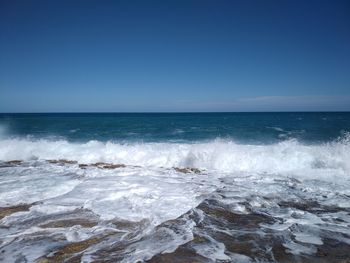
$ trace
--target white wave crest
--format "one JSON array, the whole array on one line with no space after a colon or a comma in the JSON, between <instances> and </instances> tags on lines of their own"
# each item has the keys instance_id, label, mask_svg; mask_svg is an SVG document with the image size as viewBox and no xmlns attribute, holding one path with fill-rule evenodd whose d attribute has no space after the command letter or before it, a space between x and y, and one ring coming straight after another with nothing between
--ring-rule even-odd
<instances>
[{"instance_id":1,"label":"white wave crest","mask_svg":"<svg viewBox=\"0 0 350 263\"><path fill-rule=\"evenodd\" d=\"M197 143L143 143L123 144L110 142L90 141L86 143L73 143L63 140L50 141L46 140L10 139L0 141L0 160L4 161L17 160L31 160L60 159L75 160L81 163L93 163L97 162L120 163L128 165L165 167L194 167L209 170L215 170L223 172L279 173L312 175L316 173L323 176L350 175L350 141L346 135L343 139L331 143L315 145L305 145L295 140L291 140L269 145L254 145L238 144L233 141L229 141L217 139L209 142Z\"/></svg>"}]
</instances>

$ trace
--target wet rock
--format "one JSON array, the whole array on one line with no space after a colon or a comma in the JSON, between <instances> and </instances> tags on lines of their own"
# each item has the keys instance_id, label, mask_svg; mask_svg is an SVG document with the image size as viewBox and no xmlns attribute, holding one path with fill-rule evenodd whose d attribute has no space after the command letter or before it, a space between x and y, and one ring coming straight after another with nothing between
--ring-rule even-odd
<instances>
[{"instance_id":1,"label":"wet rock","mask_svg":"<svg viewBox=\"0 0 350 263\"><path fill-rule=\"evenodd\" d=\"M85 169L90 166L87 164L79 164L79 168L84 169Z\"/></svg>"},{"instance_id":2,"label":"wet rock","mask_svg":"<svg viewBox=\"0 0 350 263\"><path fill-rule=\"evenodd\" d=\"M304 211L311 211L315 210L320 209L320 206L318 202L308 200L310 201L300 202L295 202L289 201L291 202L283 201L282 201L277 204L281 207L286 208L293 208Z\"/></svg>"},{"instance_id":3,"label":"wet rock","mask_svg":"<svg viewBox=\"0 0 350 263\"><path fill-rule=\"evenodd\" d=\"M22 164L22 161L20 160L10 160L12 161L7 161L6 164L13 165L18 165Z\"/></svg>"},{"instance_id":4,"label":"wet rock","mask_svg":"<svg viewBox=\"0 0 350 263\"><path fill-rule=\"evenodd\" d=\"M267 223L269 224L274 222L274 220L266 215L253 213L247 214L241 214L235 213L231 211L223 205L221 206L217 203L209 201L205 202L202 202L197 208L203 211L208 216L215 219L217 222L221 222L223 224L229 223L229 227L252 228L259 228L261 223Z\"/></svg>"},{"instance_id":5,"label":"wet rock","mask_svg":"<svg viewBox=\"0 0 350 263\"><path fill-rule=\"evenodd\" d=\"M81 262L82 253L81 255L81 253L89 247L100 242L104 237L96 237L77 242L68 244L61 247L56 251L48 255L38 259L36 263L49 263L68 262L73 263L77 262Z\"/></svg>"},{"instance_id":6,"label":"wet rock","mask_svg":"<svg viewBox=\"0 0 350 263\"><path fill-rule=\"evenodd\" d=\"M318 246L316 255L313 257L311 257L310 263L311 261L318 262L335 262L350 263L350 244L348 244L332 239L327 238L323 239L324 244L320 246Z\"/></svg>"},{"instance_id":7,"label":"wet rock","mask_svg":"<svg viewBox=\"0 0 350 263\"><path fill-rule=\"evenodd\" d=\"M33 204L23 204L21 205L14 206L8 207L0 207L0 219L1 219L7 216L17 212L28 211L32 205Z\"/></svg>"},{"instance_id":8,"label":"wet rock","mask_svg":"<svg viewBox=\"0 0 350 263\"><path fill-rule=\"evenodd\" d=\"M302 200L298 202L286 201L282 201L278 203L279 206L283 208L292 208L312 213L317 214L322 214L323 212L328 213L333 213L342 211L346 211L346 209L340 207L334 206L328 206L322 205L315 201L309 200Z\"/></svg>"},{"instance_id":9,"label":"wet rock","mask_svg":"<svg viewBox=\"0 0 350 263\"><path fill-rule=\"evenodd\" d=\"M53 254L55 255L38 259L37 262L40 263L49 263L68 262L80 262L81 258L81 255L74 256L73 254L81 252L86 249L91 245L97 242L95 239L89 239L89 240L81 242L70 244L65 246L58 251Z\"/></svg>"},{"instance_id":10,"label":"wet rock","mask_svg":"<svg viewBox=\"0 0 350 263\"><path fill-rule=\"evenodd\" d=\"M84 219L78 218L76 219L57 220L38 225L43 228L62 228L71 227L77 225L79 225L86 228L90 228L95 226L99 223L96 221L89 221L88 219Z\"/></svg>"},{"instance_id":11,"label":"wet rock","mask_svg":"<svg viewBox=\"0 0 350 263\"><path fill-rule=\"evenodd\" d=\"M145 262L154 263L181 263L185 262L192 263L201 263L208 262L208 259L198 254L192 249L188 248L185 246L179 246L174 252L170 253L164 253L158 254L153 257L149 260Z\"/></svg>"},{"instance_id":12,"label":"wet rock","mask_svg":"<svg viewBox=\"0 0 350 263\"><path fill-rule=\"evenodd\" d=\"M190 173L200 174L201 172L202 171L196 168L186 167L184 168L174 167L174 170L178 172L187 174Z\"/></svg>"},{"instance_id":13,"label":"wet rock","mask_svg":"<svg viewBox=\"0 0 350 263\"><path fill-rule=\"evenodd\" d=\"M107 164L102 166L104 167L102 168L107 169L114 169L127 167L123 164Z\"/></svg>"},{"instance_id":14,"label":"wet rock","mask_svg":"<svg viewBox=\"0 0 350 263\"><path fill-rule=\"evenodd\" d=\"M98 215L94 214L92 211L85 209L78 209L80 208L70 211L61 212L57 211L57 213L51 214L42 214L39 216L34 216L26 217L21 220L21 229L28 229L32 227L38 227L42 228L42 231L47 231L46 228L69 228L76 225L81 227L90 228L95 226L101 221ZM31 205L35 205L39 203L34 203Z\"/></svg>"},{"instance_id":15,"label":"wet rock","mask_svg":"<svg viewBox=\"0 0 350 263\"><path fill-rule=\"evenodd\" d=\"M20 160L10 160L12 161L0 162L0 168L3 168L16 166L20 165L24 162Z\"/></svg>"},{"instance_id":16,"label":"wet rock","mask_svg":"<svg viewBox=\"0 0 350 263\"><path fill-rule=\"evenodd\" d=\"M123 230L134 231L138 229L143 229L147 227L150 222L146 219L143 219L143 220L135 222L136 221L117 220L114 220L110 222L118 229Z\"/></svg>"},{"instance_id":17,"label":"wet rock","mask_svg":"<svg viewBox=\"0 0 350 263\"><path fill-rule=\"evenodd\" d=\"M123 164L116 164L100 162L96 162L98 163L90 164L79 164L79 166L81 169L85 169L89 167L96 167L102 169L112 169L123 168L127 166Z\"/></svg>"},{"instance_id":18,"label":"wet rock","mask_svg":"<svg viewBox=\"0 0 350 263\"><path fill-rule=\"evenodd\" d=\"M77 161L63 159L59 159L57 160L46 160L50 163L53 164L64 165L69 164L69 165L73 164L77 164Z\"/></svg>"},{"instance_id":19,"label":"wet rock","mask_svg":"<svg viewBox=\"0 0 350 263\"><path fill-rule=\"evenodd\" d=\"M203 212L201 221L196 224L194 239L187 244L188 247L209 246L214 241L225 245L225 254L229 256L233 254L233 261L236 254L246 256L250 258L268 262L295 262L295 258L290 254L286 252L283 246L283 233L270 233L270 230L266 230L261 227L262 224L271 224L276 221L264 214L258 214L253 212L249 214L241 214L230 211L230 208L217 200L207 199L195 208Z\"/></svg>"}]
</instances>

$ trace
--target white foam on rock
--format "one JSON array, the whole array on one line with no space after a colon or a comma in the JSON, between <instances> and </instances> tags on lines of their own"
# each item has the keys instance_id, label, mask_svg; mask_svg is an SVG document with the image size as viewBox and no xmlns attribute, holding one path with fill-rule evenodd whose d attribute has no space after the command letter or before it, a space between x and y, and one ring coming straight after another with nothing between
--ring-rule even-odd
<instances>
[{"instance_id":1,"label":"white foam on rock","mask_svg":"<svg viewBox=\"0 0 350 263\"><path fill-rule=\"evenodd\" d=\"M4 241L3 245L10 244L6 251L11 256L25 243L28 236L43 237L62 235L69 241L77 241L86 239L111 228L102 224L92 228L76 227L44 230L36 225L44 218L54 218L59 214L69 213L77 209L89 209L99 217L100 223L110 220L121 220L137 222L146 220L153 228L168 220L175 219L196 207L207 197L220 189L220 195L214 194L218 200L224 195L221 201L236 213L248 213L246 205L249 205L249 211L261 210L277 220L274 225L260 225L275 231L284 231L297 225L301 228L292 232L296 241L288 240L284 243L285 248L295 254L314 254L317 246L323 243L321 230L335 233L333 238L340 239L339 233L349 235L347 224L350 220L349 215L340 211L336 213L344 223L335 221L334 214L318 214L305 211L291 205L285 209L280 205L280 201L293 202L308 200L316 201L321 205L347 208L350 194L350 147L349 140L317 145L307 145L291 140L269 145L243 145L230 141L218 140L202 143L143 143L126 144L92 141L85 143L72 143L62 140L51 141L47 140L8 139L0 141L0 161L25 160L23 165L0 168L0 206L11 206L24 203L34 203L29 211L18 212L3 218L0 223L7 227L0 229L0 240ZM188 221L178 234L164 228L158 233L164 240L157 240L157 236L145 235L150 242L136 243L131 249L139 252L124 261L143 260L153 257L154 253L171 252L178 246L192 239L193 222ZM213 260L226 260L233 255L226 254L224 245L213 240L210 244L198 245L199 254ZM92 167L81 170L77 164L56 165L43 160L56 159L74 160L80 163L104 162L128 165L125 167L111 170ZM174 167L195 167L201 170L200 174L191 173L185 174L169 168ZM44 248L29 251L27 259L34 259L45 254ZM47 248L54 247L54 243L47 242ZM309 228L321 231L304 231ZM345 237L340 241L348 242Z\"/></svg>"},{"instance_id":2,"label":"white foam on rock","mask_svg":"<svg viewBox=\"0 0 350 263\"><path fill-rule=\"evenodd\" d=\"M88 209L99 215L102 220L118 219L138 222L146 218L155 225L170 219L174 219L195 207L209 194L216 189L212 184L206 184L202 182L210 180L214 183L215 179L204 175L200 178L202 183L198 185L191 175L184 176L171 170L161 171L154 169L142 169L130 167L129 168L112 170L102 169L88 169L83 172L76 166L62 167L58 171L56 165L42 162L42 165L28 168L18 167L1 168L0 177L4 181L0 181L0 206L13 206L18 204L38 202L31 207L30 212L20 212L26 215L26 221L30 215L34 216L66 212L79 208ZM19 221L16 213L1 220L7 225ZM12 178L6 181L5 178Z\"/></svg>"},{"instance_id":3,"label":"white foam on rock","mask_svg":"<svg viewBox=\"0 0 350 263\"><path fill-rule=\"evenodd\" d=\"M51 169L45 169L39 168L35 169L29 168L24 168L20 167L15 169L7 168L3 168L1 172L0 189L0 207L8 206L12 206L25 203L28 204L62 195L71 191L76 186L79 184L79 180L75 178L65 176L67 172L65 171L59 171L54 167Z\"/></svg>"}]
</instances>

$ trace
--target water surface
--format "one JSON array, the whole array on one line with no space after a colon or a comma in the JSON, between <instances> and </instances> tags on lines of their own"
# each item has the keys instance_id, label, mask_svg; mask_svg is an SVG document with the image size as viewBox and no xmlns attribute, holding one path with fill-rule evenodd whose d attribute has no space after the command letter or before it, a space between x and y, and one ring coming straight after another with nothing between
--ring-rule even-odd
<instances>
[{"instance_id":1,"label":"water surface","mask_svg":"<svg viewBox=\"0 0 350 263\"><path fill-rule=\"evenodd\" d=\"M153 114L129 113L47 114L0 114L0 260L7 262L60 262L64 261L101 262L135 262L139 261L170 262L268 262L305 261L338 262L349 260L350 238L350 113L183 113Z\"/></svg>"}]
</instances>

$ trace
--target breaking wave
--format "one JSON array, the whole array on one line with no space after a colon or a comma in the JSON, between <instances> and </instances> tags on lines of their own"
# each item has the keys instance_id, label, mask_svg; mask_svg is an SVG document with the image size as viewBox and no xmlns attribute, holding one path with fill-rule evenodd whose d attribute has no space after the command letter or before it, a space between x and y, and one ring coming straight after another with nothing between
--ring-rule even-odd
<instances>
[{"instance_id":1,"label":"breaking wave","mask_svg":"<svg viewBox=\"0 0 350 263\"><path fill-rule=\"evenodd\" d=\"M186 143L170 143L166 142L152 143L124 143L91 141L84 143L72 143L65 140L49 140L43 139L39 140L23 139L6 139L0 140L0 160L4 161L17 160L23 160L27 161L36 160L59 159L73 160L82 163L90 163L103 162L152 167L194 167L206 170L213 170L224 172L271 173L324 177L331 176L332 181L336 176L350 175L350 136L347 134L341 138L330 143L307 145L292 139L274 144L260 145L239 144L231 140L216 139L208 142Z\"/></svg>"}]
</instances>

